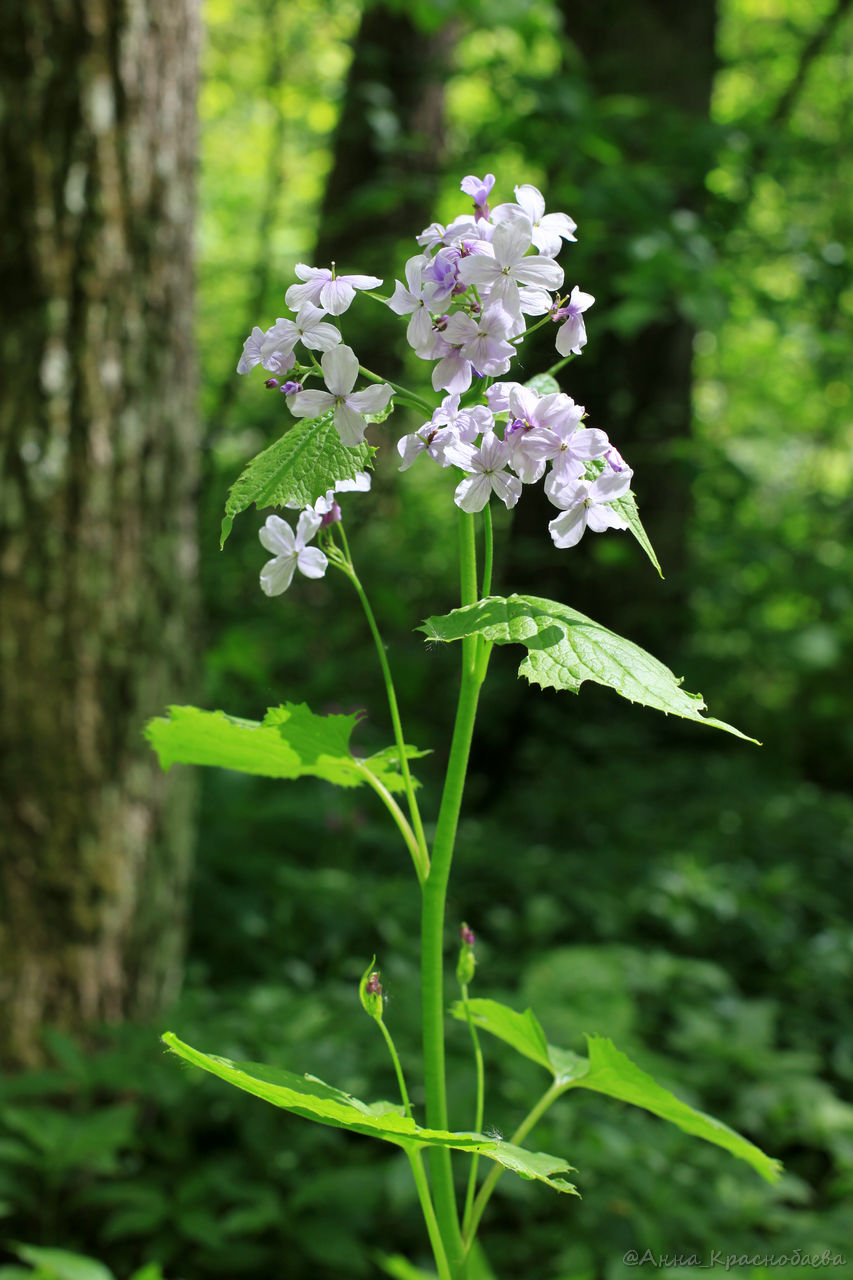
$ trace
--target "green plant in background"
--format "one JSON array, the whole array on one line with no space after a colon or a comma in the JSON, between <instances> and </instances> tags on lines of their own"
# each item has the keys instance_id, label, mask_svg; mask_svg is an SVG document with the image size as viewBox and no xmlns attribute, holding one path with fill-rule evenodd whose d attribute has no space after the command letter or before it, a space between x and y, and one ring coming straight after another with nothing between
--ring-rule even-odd
<instances>
[{"instance_id":1,"label":"green plant in background","mask_svg":"<svg viewBox=\"0 0 853 1280\"><path fill-rule=\"evenodd\" d=\"M475 933L463 924L457 974L461 996L451 1014L467 1024L475 1060L476 1094L472 1129L450 1126L445 1048L445 958L447 893L478 705L494 645L517 644L526 650L518 673L542 687L577 692L584 680L603 685L631 701L744 737L732 726L705 716L701 697L686 693L671 671L639 647L562 603L527 595L494 596L492 499L515 507L525 486L541 481L557 513L547 526L556 547L572 548L587 531L629 530L659 569L630 488L633 473L602 430L585 425L585 410L560 390L554 375L586 345L584 313L595 301L577 287L562 293L563 273L554 258L576 227L565 214L547 214L540 192L530 186L515 187L516 201L489 207L493 176L462 181L475 206L445 227L435 222L417 238L423 251L411 258L390 299L377 294L381 279L300 266L285 299L294 317L249 336L237 371L266 370L268 390L282 395L297 422L276 442L250 462L229 494L222 529L223 544L237 515L252 504L301 510L295 530L277 514L269 516L259 538L272 557L261 571L261 587L269 597L288 590L297 572L315 580L334 567L351 583L362 606L381 667L394 735L394 745L360 756L350 748L358 716L316 713L296 702L270 708L260 723L190 707L172 707L169 718L151 721L146 732L162 763L205 764L278 779L319 778L343 788L368 786L385 805L410 856L421 896L422 1075L426 1109L422 1124L411 1102L410 1079L386 1021L380 975L372 960L360 983L361 1004L377 1025L394 1065L401 1101L367 1103L311 1075L209 1055L167 1032L163 1042L183 1059L257 1097L316 1122L378 1139L402 1150L411 1168L440 1280L490 1274L476 1235L492 1192L505 1171L577 1196L568 1161L520 1145L555 1100L576 1088L604 1094L644 1109L745 1159L770 1183L779 1176L779 1164L728 1127L683 1102L636 1065L607 1036L589 1035L586 1056L550 1045L536 1015L468 995L475 968ZM410 763L424 753L406 742L387 651L346 537L338 494L368 490L373 447L366 443L367 426L386 420L392 400L416 410L424 424L396 444L405 470L424 454L454 477L459 534L460 607L421 626L430 642L461 642L461 674L457 709L441 801L433 829L424 819ZM361 366L333 321L345 313L360 292L409 317L407 339L418 358L434 362L430 390L411 390ZM486 1083L479 1033L486 1032L547 1071L551 1081L508 1140L484 1130ZM524 383L504 380L527 334L555 322L558 360L548 372ZM457 1197L451 1152L463 1153L469 1162L464 1200ZM415 1275L404 1260L385 1259L389 1275ZM354 391L359 374L370 384Z\"/></svg>"},{"instance_id":2,"label":"green plant in background","mask_svg":"<svg viewBox=\"0 0 853 1280\"><path fill-rule=\"evenodd\" d=\"M97 1260L64 1250L21 1244L12 1247L14 1252L24 1265L0 1266L0 1280L115 1280L113 1272ZM135 1271L129 1280L163 1280L163 1272L158 1264L150 1263Z\"/></svg>"}]
</instances>

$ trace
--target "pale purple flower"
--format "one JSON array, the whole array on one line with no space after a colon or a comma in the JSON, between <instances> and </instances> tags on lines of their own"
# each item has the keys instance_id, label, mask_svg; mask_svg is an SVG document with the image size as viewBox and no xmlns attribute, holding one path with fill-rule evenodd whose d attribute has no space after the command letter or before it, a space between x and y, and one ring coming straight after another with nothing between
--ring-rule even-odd
<instances>
[{"instance_id":1,"label":"pale purple flower","mask_svg":"<svg viewBox=\"0 0 853 1280\"><path fill-rule=\"evenodd\" d=\"M300 311L307 302L333 315L343 314L352 303L356 289L372 289L381 286L382 280L376 277L367 275L336 275L333 269L310 267L304 264L296 264L295 275L305 283L290 286L284 295L287 306L294 311Z\"/></svg>"},{"instance_id":2,"label":"pale purple flower","mask_svg":"<svg viewBox=\"0 0 853 1280\"><path fill-rule=\"evenodd\" d=\"M461 354L461 346L448 344L440 333L436 335L428 358L439 358L432 373L432 385L435 391L443 389L452 394L462 394L470 387L472 375L470 361Z\"/></svg>"},{"instance_id":3,"label":"pale purple flower","mask_svg":"<svg viewBox=\"0 0 853 1280\"><path fill-rule=\"evenodd\" d=\"M423 256L417 256L409 259L404 266L408 288L395 280L395 292L387 304L397 315L411 315L407 331L407 342L419 355L432 341L432 325L430 310L441 290L437 283L422 279L428 262Z\"/></svg>"},{"instance_id":4,"label":"pale purple flower","mask_svg":"<svg viewBox=\"0 0 853 1280\"><path fill-rule=\"evenodd\" d=\"M451 465L445 457L445 451L448 445L456 443L472 443L480 434L494 429L494 419L485 405L459 410L459 394L445 396L440 407L435 410L430 421L422 425L415 433L402 437L397 444L397 449L402 461L399 471L407 470L421 453L426 452L428 456L445 467Z\"/></svg>"},{"instance_id":5,"label":"pale purple flower","mask_svg":"<svg viewBox=\"0 0 853 1280\"><path fill-rule=\"evenodd\" d=\"M571 416L576 407L570 397L559 392L540 397L534 389L509 383L508 404L510 417L504 437L510 448L511 465L524 483L536 483L545 471L546 459L543 442L552 439L551 427L557 429ZM579 407L574 426L584 410Z\"/></svg>"},{"instance_id":6,"label":"pale purple flower","mask_svg":"<svg viewBox=\"0 0 853 1280\"><path fill-rule=\"evenodd\" d=\"M460 312L451 315L444 333L445 340L452 346L460 348L462 356L471 362L481 375L492 376L506 372L517 350L506 340L513 327L513 318L499 302L491 302L476 318Z\"/></svg>"},{"instance_id":7,"label":"pale purple flower","mask_svg":"<svg viewBox=\"0 0 853 1280\"><path fill-rule=\"evenodd\" d=\"M555 343L557 351L564 356L571 354L579 355L587 340L587 336L582 313L586 311L595 301L593 296L581 291L578 286L574 286L567 305L554 312L554 320L565 320L558 331Z\"/></svg>"},{"instance_id":8,"label":"pale purple flower","mask_svg":"<svg viewBox=\"0 0 853 1280\"><path fill-rule=\"evenodd\" d=\"M501 204L492 211L492 220L497 224L518 217L520 212L528 218L533 227L532 242L542 254L555 257L562 247L562 239L576 241L577 224L564 213L545 214L545 201L540 191L529 183L514 187L516 204Z\"/></svg>"},{"instance_id":9,"label":"pale purple flower","mask_svg":"<svg viewBox=\"0 0 853 1280\"><path fill-rule=\"evenodd\" d=\"M495 176L487 173L484 178L480 179L473 175L465 176L460 185L461 191L471 197L475 203L475 219L488 219L489 215L488 197L495 183Z\"/></svg>"},{"instance_id":10,"label":"pale purple flower","mask_svg":"<svg viewBox=\"0 0 853 1280\"><path fill-rule=\"evenodd\" d=\"M262 362L262 350L265 339L265 333L259 326L255 326L249 336L244 343L241 357L236 370L238 374L247 374L258 364Z\"/></svg>"},{"instance_id":11,"label":"pale purple flower","mask_svg":"<svg viewBox=\"0 0 853 1280\"><path fill-rule=\"evenodd\" d=\"M317 579L324 575L328 564L326 555L317 548L307 546L322 525L322 516L309 507L300 514L295 533L289 524L276 515L270 515L259 533L259 538L264 548L273 554L274 558L265 564L260 575L261 588L267 596L280 595L289 588L296 568L308 578Z\"/></svg>"},{"instance_id":12,"label":"pale purple flower","mask_svg":"<svg viewBox=\"0 0 853 1280\"><path fill-rule=\"evenodd\" d=\"M359 372L358 360L350 347L342 344L324 353L321 360L321 366L327 391L310 389L296 395L290 407L296 417L318 417L333 409L335 425L343 444L351 447L363 442L367 424L364 414L377 414L386 407L392 397L392 388L386 383L371 386L356 393L351 392Z\"/></svg>"},{"instance_id":13,"label":"pale purple flower","mask_svg":"<svg viewBox=\"0 0 853 1280\"><path fill-rule=\"evenodd\" d=\"M553 483L561 485L584 476L587 461L604 457L610 447L609 439L603 430L579 426L585 412L584 407L576 404L570 397L562 394L542 398L555 402L548 421L536 422L537 429L530 435L527 442L529 457L552 462Z\"/></svg>"},{"instance_id":14,"label":"pale purple flower","mask_svg":"<svg viewBox=\"0 0 853 1280\"><path fill-rule=\"evenodd\" d=\"M491 410L494 414L510 411L510 395L514 388L522 389L522 384L510 381L501 381L493 384L486 389L485 395Z\"/></svg>"},{"instance_id":15,"label":"pale purple flower","mask_svg":"<svg viewBox=\"0 0 853 1280\"><path fill-rule=\"evenodd\" d=\"M624 530L629 527L627 521L609 504L625 495L630 487L631 471L616 472L606 471L595 480L576 479L562 486L553 472L546 479L545 488L548 499L563 512L548 524L553 542L559 549L577 545L588 526L593 532L602 532L609 527Z\"/></svg>"},{"instance_id":16,"label":"pale purple flower","mask_svg":"<svg viewBox=\"0 0 853 1280\"><path fill-rule=\"evenodd\" d=\"M448 446L445 451L445 458L453 465L458 466L469 473L457 486L454 496L455 504L468 513L474 513L484 509L493 491L508 508L515 507L522 490L522 482L518 477L507 472L506 468L509 460L509 447L492 431L485 436L479 449L472 444L461 443Z\"/></svg>"},{"instance_id":17,"label":"pale purple flower","mask_svg":"<svg viewBox=\"0 0 853 1280\"><path fill-rule=\"evenodd\" d=\"M495 229L492 244L493 257L479 254L469 256L461 260L458 267L460 279L466 283L489 291L490 300L500 301L507 310L516 316L520 311L519 285L529 285L539 289L554 290L563 283L563 269L552 259L545 256L525 256L532 242L532 228L528 218L522 217L503 223Z\"/></svg>"},{"instance_id":18,"label":"pale purple flower","mask_svg":"<svg viewBox=\"0 0 853 1280\"><path fill-rule=\"evenodd\" d=\"M474 219L467 215L460 215L445 227L438 222L434 222L415 238L427 251L445 246L451 245L468 236L477 238L478 234L478 227Z\"/></svg>"}]
</instances>

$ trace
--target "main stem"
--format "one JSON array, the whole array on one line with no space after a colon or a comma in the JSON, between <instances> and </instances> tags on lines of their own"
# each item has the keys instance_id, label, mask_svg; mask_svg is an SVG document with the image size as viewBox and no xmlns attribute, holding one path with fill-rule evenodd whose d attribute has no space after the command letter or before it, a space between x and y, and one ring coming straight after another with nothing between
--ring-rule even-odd
<instances>
[{"instance_id":1,"label":"main stem","mask_svg":"<svg viewBox=\"0 0 853 1280\"><path fill-rule=\"evenodd\" d=\"M431 1128L447 1130L448 1120L445 1073L444 924L447 890L480 689L486 671L478 663L478 636L464 639L461 684L446 776L434 839L430 870L423 888L421 946L423 1045L427 1124ZM445 1148L433 1147L428 1150L436 1213L453 1276L464 1274L465 1259L453 1181L450 1152ZM459 511L461 596L463 605L477 601L476 549L473 517Z\"/></svg>"}]
</instances>

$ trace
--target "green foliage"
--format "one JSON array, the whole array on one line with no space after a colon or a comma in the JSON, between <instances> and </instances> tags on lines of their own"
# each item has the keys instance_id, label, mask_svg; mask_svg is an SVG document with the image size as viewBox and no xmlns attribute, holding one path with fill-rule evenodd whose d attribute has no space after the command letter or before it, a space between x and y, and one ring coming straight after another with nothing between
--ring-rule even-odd
<instances>
[{"instance_id":1,"label":"green foliage","mask_svg":"<svg viewBox=\"0 0 853 1280\"><path fill-rule=\"evenodd\" d=\"M476 1026L502 1040L549 1071L562 1092L575 1088L589 1089L645 1109L690 1133L725 1149L751 1164L766 1181L776 1182L782 1172L779 1162L768 1157L758 1148L725 1125L688 1105L663 1088L619 1051L608 1038L594 1035L587 1036L588 1058L549 1045L540 1024L530 1008L521 1014L495 1001L484 999L469 1000L469 1009ZM451 1010L457 1019L466 1020L465 1006L459 1001Z\"/></svg>"},{"instance_id":2,"label":"green foliage","mask_svg":"<svg viewBox=\"0 0 853 1280\"><path fill-rule=\"evenodd\" d=\"M262 722L243 720L220 711L208 712L195 707L171 707L169 717L149 720L145 733L165 770L175 763L215 766L271 778L294 779L310 775L342 787L360 786L371 776L389 791L403 790L397 750L392 746L363 759L350 754L349 739L360 718L356 715L314 715L305 704L288 704L268 710ZM425 754L416 748L407 746L407 757L414 758Z\"/></svg>"},{"instance_id":3,"label":"green foliage","mask_svg":"<svg viewBox=\"0 0 853 1280\"><path fill-rule=\"evenodd\" d=\"M701 714L706 708L701 696L682 691L679 680L664 665L636 645L615 634L566 605L536 597L515 595L508 598L490 597L441 617L430 618L421 628L431 640L451 641L478 634L497 644L516 643L526 646L528 654L519 667L519 674L541 687L577 691L586 679L610 688L626 699L746 738L737 728Z\"/></svg>"},{"instance_id":4,"label":"green foliage","mask_svg":"<svg viewBox=\"0 0 853 1280\"><path fill-rule=\"evenodd\" d=\"M350 447L343 445L334 423L334 415L331 411L319 419L300 419L277 441L251 460L228 493L219 544L223 547L233 525L234 517L254 503L258 509L270 506L302 508L313 503L340 480L351 479L370 465L372 450L367 443Z\"/></svg>"},{"instance_id":5,"label":"green foliage","mask_svg":"<svg viewBox=\"0 0 853 1280\"><path fill-rule=\"evenodd\" d=\"M312 1076L297 1076L281 1068L252 1063L235 1063L223 1058L202 1053L181 1041L171 1032L162 1037L166 1045L185 1060L272 1104L319 1123L372 1137L412 1150L427 1147L442 1147L485 1156L525 1179L541 1181L563 1193L578 1194L573 1185L552 1175L572 1170L566 1162L540 1152L530 1152L506 1142L491 1140L479 1134L453 1133L422 1128L404 1114L402 1107L385 1102L366 1104Z\"/></svg>"},{"instance_id":6,"label":"green foliage","mask_svg":"<svg viewBox=\"0 0 853 1280\"><path fill-rule=\"evenodd\" d=\"M113 1272L97 1260L64 1250L22 1244L14 1246L13 1251L22 1261L30 1264L28 1269L12 1266L0 1268L0 1280L114 1280ZM163 1280L163 1274L158 1264L150 1263L135 1271L129 1280Z\"/></svg>"}]
</instances>

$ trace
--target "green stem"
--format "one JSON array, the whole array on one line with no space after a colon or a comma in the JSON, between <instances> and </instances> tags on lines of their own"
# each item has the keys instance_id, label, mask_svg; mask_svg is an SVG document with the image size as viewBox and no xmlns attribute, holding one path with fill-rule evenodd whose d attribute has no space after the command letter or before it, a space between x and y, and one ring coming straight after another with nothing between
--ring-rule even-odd
<instances>
[{"instance_id":1,"label":"green stem","mask_svg":"<svg viewBox=\"0 0 853 1280\"><path fill-rule=\"evenodd\" d=\"M415 406L423 410L431 416L435 408L415 393L402 386L374 373L363 366L359 366L359 371L365 378L376 383L388 384L399 397L404 397Z\"/></svg>"},{"instance_id":2,"label":"green stem","mask_svg":"<svg viewBox=\"0 0 853 1280\"><path fill-rule=\"evenodd\" d=\"M448 1129L448 1117L445 1073L444 924L447 889L481 684L486 671L480 672L477 661L477 636L463 639L463 667L454 730L434 841L429 875L423 887L421 949L423 1045L427 1124L433 1129ZM430 1148L429 1157L436 1211L454 1275L458 1275L465 1266L449 1149ZM463 605L477 601L476 549L473 517L460 511L460 574Z\"/></svg>"},{"instance_id":3,"label":"green stem","mask_svg":"<svg viewBox=\"0 0 853 1280\"><path fill-rule=\"evenodd\" d=\"M425 1172L420 1148L412 1150L407 1145L406 1153L410 1163L428 1233L441 1280L452 1280L451 1273L434 1209ZM380 1017L376 1019L385 1040L394 1066L402 1101L408 1118L414 1119L405 1079L400 1061L392 1036Z\"/></svg>"},{"instance_id":4,"label":"green stem","mask_svg":"<svg viewBox=\"0 0 853 1280\"><path fill-rule=\"evenodd\" d=\"M394 731L395 741L399 754L401 773L407 798L412 827L418 850L418 856L415 861L419 879L422 884L429 871L429 855L413 782L411 778L396 693L383 641L367 596L353 566L345 531L341 522L338 526L347 563L339 565L350 579L361 602L376 648L385 684L388 703Z\"/></svg>"},{"instance_id":5,"label":"green stem","mask_svg":"<svg viewBox=\"0 0 853 1280\"><path fill-rule=\"evenodd\" d=\"M470 1249L476 1234L481 1217L499 1179L504 1170L503 1166L495 1163L477 1195L465 1234L465 1244L466 1254ZM557 1098L566 1090L567 1085L554 1081L521 1123L510 1139L512 1145L520 1145L529 1132Z\"/></svg>"},{"instance_id":6,"label":"green stem","mask_svg":"<svg viewBox=\"0 0 853 1280\"><path fill-rule=\"evenodd\" d=\"M474 1131L481 1134L484 1120L484 1061L477 1031L470 1012L467 984L461 984L463 1002L467 1021L472 1041L475 1061L477 1086ZM463 1238L467 1239L470 1234L470 1223L473 1210L479 1155L473 1154L471 1161L463 1219Z\"/></svg>"},{"instance_id":7,"label":"green stem","mask_svg":"<svg viewBox=\"0 0 853 1280\"><path fill-rule=\"evenodd\" d=\"M483 509L484 545L484 561L481 599L489 596L491 592L493 561L493 528L490 504L488 503Z\"/></svg>"}]
</instances>

